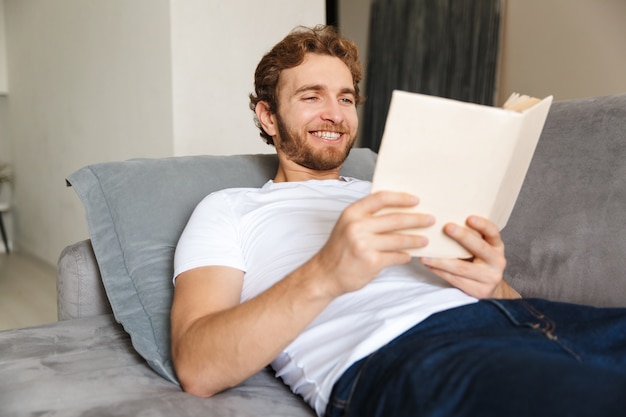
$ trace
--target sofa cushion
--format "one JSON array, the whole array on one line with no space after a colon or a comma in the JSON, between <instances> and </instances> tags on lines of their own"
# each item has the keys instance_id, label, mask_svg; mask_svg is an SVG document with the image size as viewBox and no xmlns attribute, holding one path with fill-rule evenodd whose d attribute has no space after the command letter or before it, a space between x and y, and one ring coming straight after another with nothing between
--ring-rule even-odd
<instances>
[{"instance_id":1,"label":"sofa cushion","mask_svg":"<svg viewBox=\"0 0 626 417\"><path fill-rule=\"evenodd\" d=\"M84 205L89 233L108 299L116 319L130 335L134 347L153 369L172 382L177 382L171 360L169 315L173 293L173 255L179 237L190 215L199 201L213 191L231 187L258 187L274 176L277 165L276 155L237 155L233 156L193 156L156 159L138 159L121 162L110 162L87 166L70 175L67 180L73 187ZM343 169L342 175L371 180L375 162L375 154L367 149L353 149Z\"/></svg>"},{"instance_id":2,"label":"sofa cushion","mask_svg":"<svg viewBox=\"0 0 626 417\"><path fill-rule=\"evenodd\" d=\"M3 417L46 416L126 416L172 417L213 416L253 417L262 415L276 417L314 417L315 413L300 397L293 395L285 385L277 381L270 369L265 368L237 386L207 399L184 393L176 386L157 376L133 350L127 333L113 319L111 315L99 315L22 329L0 331L0 413Z\"/></svg>"},{"instance_id":3,"label":"sofa cushion","mask_svg":"<svg viewBox=\"0 0 626 417\"><path fill-rule=\"evenodd\" d=\"M503 231L508 263L505 276L524 296L539 296L557 300L603 306L626 306L626 94L561 101L553 104L511 218Z\"/></svg>"}]
</instances>

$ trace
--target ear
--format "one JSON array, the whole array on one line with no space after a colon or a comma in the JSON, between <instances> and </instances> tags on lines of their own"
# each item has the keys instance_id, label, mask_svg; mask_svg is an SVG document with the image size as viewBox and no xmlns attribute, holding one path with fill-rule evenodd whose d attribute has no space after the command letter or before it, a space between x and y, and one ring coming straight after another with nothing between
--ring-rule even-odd
<instances>
[{"instance_id":1,"label":"ear","mask_svg":"<svg viewBox=\"0 0 626 417\"><path fill-rule=\"evenodd\" d=\"M260 123L264 131L270 136L275 136L277 132L276 121L274 115L270 110L269 104L264 101L259 101L255 108L255 112Z\"/></svg>"}]
</instances>

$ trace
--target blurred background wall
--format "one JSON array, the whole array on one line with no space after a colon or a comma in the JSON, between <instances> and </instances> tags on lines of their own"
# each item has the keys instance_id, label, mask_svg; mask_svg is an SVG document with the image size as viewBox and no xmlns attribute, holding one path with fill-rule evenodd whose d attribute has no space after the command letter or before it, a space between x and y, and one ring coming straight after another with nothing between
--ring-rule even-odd
<instances>
[{"instance_id":1,"label":"blurred background wall","mask_svg":"<svg viewBox=\"0 0 626 417\"><path fill-rule=\"evenodd\" d=\"M8 219L10 236L15 247L54 265L63 246L87 237L83 208L72 190L65 187L64 178L84 165L111 160L205 153L219 154L272 152L259 138L247 105L247 94L251 91L254 66L271 46L297 24L312 25L325 22L327 4L334 4L340 30L359 44L364 62L368 60L370 9L373 0L339 0L332 2L317 0L266 0L262 2L195 0L0 0L0 160L12 163L16 177L12 190L2 192L0 199L10 200L14 207ZM626 92L626 24L626 0L506 0L504 4L495 103L500 104L513 91L539 96L554 95L556 100Z\"/></svg>"}]
</instances>

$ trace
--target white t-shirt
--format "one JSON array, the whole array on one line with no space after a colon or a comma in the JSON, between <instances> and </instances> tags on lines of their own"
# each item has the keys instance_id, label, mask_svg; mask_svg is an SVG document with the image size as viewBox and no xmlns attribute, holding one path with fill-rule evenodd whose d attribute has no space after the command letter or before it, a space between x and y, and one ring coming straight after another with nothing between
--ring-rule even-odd
<instances>
[{"instance_id":1,"label":"white t-shirt","mask_svg":"<svg viewBox=\"0 0 626 417\"><path fill-rule=\"evenodd\" d=\"M350 204L368 195L371 187L370 182L347 178L335 180L275 183L269 180L262 188L243 188L223 190L209 195L197 206L179 241L175 256L175 275L197 267L212 265L229 266L245 272L241 301L249 300L274 284L312 257L324 244L341 212ZM452 287L434 275L415 259L409 264L387 268L369 284L360 290L339 296L271 363L277 375L316 410L318 415L323 415L334 383L350 365L381 347L433 313L474 302L475 299Z\"/></svg>"}]
</instances>

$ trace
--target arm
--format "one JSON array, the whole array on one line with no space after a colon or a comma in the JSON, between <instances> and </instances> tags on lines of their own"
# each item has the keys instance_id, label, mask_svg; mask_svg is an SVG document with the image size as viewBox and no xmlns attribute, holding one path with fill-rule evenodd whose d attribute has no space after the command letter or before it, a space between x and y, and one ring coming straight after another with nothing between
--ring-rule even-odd
<instances>
[{"instance_id":1,"label":"arm","mask_svg":"<svg viewBox=\"0 0 626 417\"><path fill-rule=\"evenodd\" d=\"M384 268L391 265L409 262L410 258L405 249L425 246L425 238L396 232L403 229L429 226L433 221L430 216L411 213L375 215L383 207L409 207L418 204L414 197L398 193L377 193L366 197L347 208L341 215L325 246L307 262L260 295L243 303L239 302L243 281L243 272L232 268L211 266L193 269L178 275L172 310L172 353L177 374L185 391L202 396L209 396L239 383L269 363L337 296L361 288L371 281Z\"/></svg>"},{"instance_id":2,"label":"arm","mask_svg":"<svg viewBox=\"0 0 626 417\"><path fill-rule=\"evenodd\" d=\"M237 384L266 366L331 300L319 292L306 277L308 270L304 267L284 279L264 293L244 304L239 303L244 272L228 267L211 266L193 269L178 276L172 311L172 353L178 377L185 391L201 396L209 396Z\"/></svg>"},{"instance_id":3,"label":"arm","mask_svg":"<svg viewBox=\"0 0 626 417\"><path fill-rule=\"evenodd\" d=\"M439 276L454 286L469 294L478 298L521 298L520 294L503 279L503 275L506 264L504 245L497 227L494 223L484 218L476 216L470 216L467 221L467 227L463 227L453 224L449 224L444 227L444 232L465 247L475 257L470 261L455 259L444 259L422 258L422 263Z\"/></svg>"}]
</instances>

